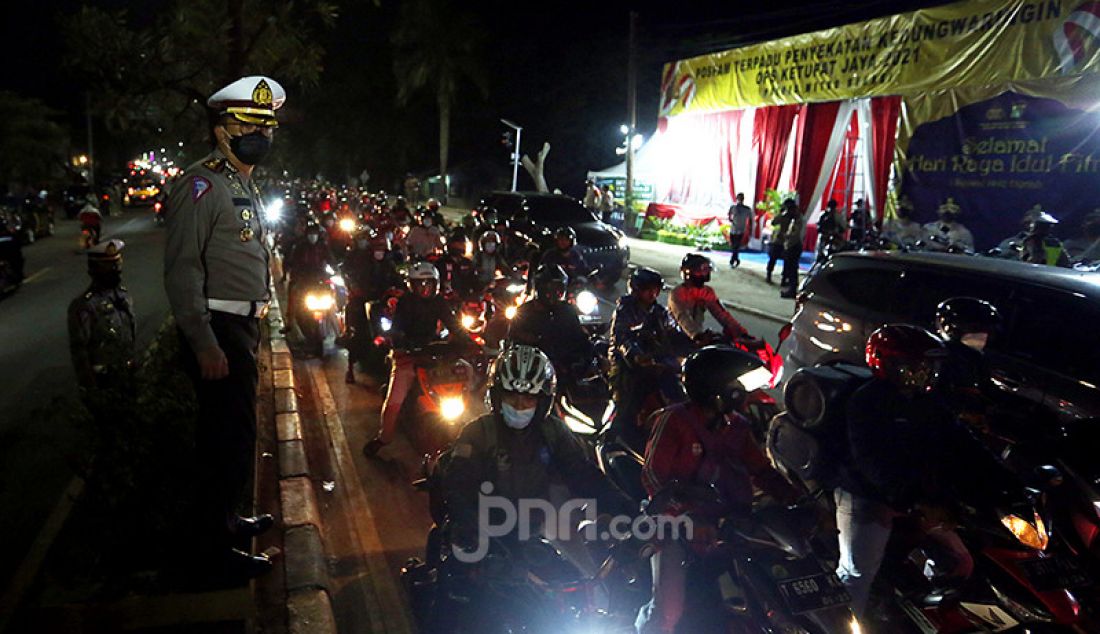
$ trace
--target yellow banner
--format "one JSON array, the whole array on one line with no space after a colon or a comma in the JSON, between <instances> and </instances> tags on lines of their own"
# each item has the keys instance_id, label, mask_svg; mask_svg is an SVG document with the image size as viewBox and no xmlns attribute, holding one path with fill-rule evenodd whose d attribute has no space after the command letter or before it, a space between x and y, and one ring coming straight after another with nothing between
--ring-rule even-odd
<instances>
[{"instance_id":1,"label":"yellow banner","mask_svg":"<svg viewBox=\"0 0 1100 634\"><path fill-rule=\"evenodd\" d=\"M981 86L1060 75L1072 75L1100 70L1100 7L1086 0L971 0L790 37L666 64L662 76L660 116L718 111L745 107L836 100L879 95L903 95L963 86Z\"/></svg>"}]
</instances>

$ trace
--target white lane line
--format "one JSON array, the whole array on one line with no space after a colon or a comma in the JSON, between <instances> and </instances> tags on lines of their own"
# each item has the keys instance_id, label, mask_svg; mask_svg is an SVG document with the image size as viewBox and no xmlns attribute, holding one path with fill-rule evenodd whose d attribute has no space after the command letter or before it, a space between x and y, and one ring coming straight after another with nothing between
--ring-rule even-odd
<instances>
[{"instance_id":1,"label":"white lane line","mask_svg":"<svg viewBox=\"0 0 1100 634\"><path fill-rule=\"evenodd\" d=\"M10 619L18 608L26 591L34 580L50 548L83 490L85 482L78 476L74 476L56 503L50 515L31 545L11 580L0 597L0 632L4 632Z\"/></svg>"},{"instance_id":2,"label":"white lane line","mask_svg":"<svg viewBox=\"0 0 1100 634\"><path fill-rule=\"evenodd\" d=\"M30 283L34 281L49 271L53 267L46 267L41 269L33 274L25 278L23 282L25 284Z\"/></svg>"},{"instance_id":3,"label":"white lane line","mask_svg":"<svg viewBox=\"0 0 1100 634\"><path fill-rule=\"evenodd\" d=\"M311 379L329 434L337 467L344 485L341 489L346 493L351 513L349 518L352 532L356 537L366 563L371 584L375 590L374 597L364 587L364 597L371 608L371 628L373 632L402 634L414 631L408 619L402 590L394 580L392 571L389 566L368 499L363 490L360 477L337 408L322 367L318 361L309 361L308 365Z\"/></svg>"}]
</instances>

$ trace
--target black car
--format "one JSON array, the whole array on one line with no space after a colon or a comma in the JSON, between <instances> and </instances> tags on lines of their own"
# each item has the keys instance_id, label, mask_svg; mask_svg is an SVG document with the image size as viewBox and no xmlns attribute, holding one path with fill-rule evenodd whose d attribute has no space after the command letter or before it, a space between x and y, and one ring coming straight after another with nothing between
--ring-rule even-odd
<instances>
[{"instance_id":1,"label":"black car","mask_svg":"<svg viewBox=\"0 0 1100 634\"><path fill-rule=\"evenodd\" d=\"M969 296L987 300L996 306L1005 322L986 350L995 383L1004 390L1046 405L1064 419L1100 418L1100 273L1086 273L1067 269L992 258L939 253L860 252L836 254L810 279L799 296L786 356L788 377L799 367L836 360L863 363L865 340L876 328L889 323L910 323L934 330L934 316L937 305L950 297Z\"/></svg>"},{"instance_id":2,"label":"black car","mask_svg":"<svg viewBox=\"0 0 1100 634\"><path fill-rule=\"evenodd\" d=\"M8 196L0 199L0 207L4 208L10 220L9 230L24 244L33 243L36 239L53 235L55 228L53 211L44 203L34 198L23 198Z\"/></svg>"},{"instance_id":3,"label":"black car","mask_svg":"<svg viewBox=\"0 0 1100 634\"><path fill-rule=\"evenodd\" d=\"M614 282L621 277L629 260L629 250L623 233L618 229L603 222L584 207L578 200L564 195L535 192L521 192L498 191L486 194L481 200L481 204L495 208L501 217L513 220L519 215L526 215L529 221L552 231L561 226L569 225L577 232L577 247L590 265L601 268L600 276L606 281Z\"/></svg>"}]
</instances>

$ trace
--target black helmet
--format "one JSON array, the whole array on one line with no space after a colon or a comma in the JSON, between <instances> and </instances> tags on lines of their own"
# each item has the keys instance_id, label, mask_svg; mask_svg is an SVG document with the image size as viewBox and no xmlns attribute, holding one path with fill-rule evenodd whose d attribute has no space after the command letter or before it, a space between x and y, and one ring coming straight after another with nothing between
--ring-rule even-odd
<instances>
[{"instance_id":1,"label":"black helmet","mask_svg":"<svg viewBox=\"0 0 1100 634\"><path fill-rule=\"evenodd\" d=\"M769 384L771 375L760 358L754 354L725 346L707 346L691 354L683 363L681 381L690 401L701 405L714 407L726 415L736 409L745 395Z\"/></svg>"},{"instance_id":2,"label":"black helmet","mask_svg":"<svg viewBox=\"0 0 1100 634\"><path fill-rule=\"evenodd\" d=\"M561 266L553 264L543 264L538 267L531 283L537 296L541 299L555 299L559 301L563 301L568 283L568 276Z\"/></svg>"},{"instance_id":3,"label":"black helmet","mask_svg":"<svg viewBox=\"0 0 1100 634\"><path fill-rule=\"evenodd\" d=\"M533 421L538 421L545 417L552 403L556 387L556 376L552 363L546 355L536 347L524 345L510 345L495 359L490 367L486 397L487 404L493 412L500 412L503 392L514 392L538 396L538 404Z\"/></svg>"},{"instance_id":4,"label":"black helmet","mask_svg":"<svg viewBox=\"0 0 1100 634\"><path fill-rule=\"evenodd\" d=\"M711 277L712 263L707 257L696 253L688 253L682 260L680 269L683 280L689 280L699 287L710 281Z\"/></svg>"},{"instance_id":5,"label":"black helmet","mask_svg":"<svg viewBox=\"0 0 1100 634\"><path fill-rule=\"evenodd\" d=\"M942 339L958 341L966 334L981 333L991 334L999 327L1001 320L999 312L993 304L981 299L970 297L955 297L943 301L937 307L935 319L937 329Z\"/></svg>"},{"instance_id":6,"label":"black helmet","mask_svg":"<svg viewBox=\"0 0 1100 634\"><path fill-rule=\"evenodd\" d=\"M575 245L577 237L575 230L569 226L562 226L555 230L554 235L555 241L564 238L570 240L570 247Z\"/></svg>"},{"instance_id":7,"label":"black helmet","mask_svg":"<svg viewBox=\"0 0 1100 634\"><path fill-rule=\"evenodd\" d=\"M664 281L662 275L654 269L647 267L637 267L631 274L628 281L628 289L630 294L646 288L651 288L655 287L660 288L664 288Z\"/></svg>"}]
</instances>

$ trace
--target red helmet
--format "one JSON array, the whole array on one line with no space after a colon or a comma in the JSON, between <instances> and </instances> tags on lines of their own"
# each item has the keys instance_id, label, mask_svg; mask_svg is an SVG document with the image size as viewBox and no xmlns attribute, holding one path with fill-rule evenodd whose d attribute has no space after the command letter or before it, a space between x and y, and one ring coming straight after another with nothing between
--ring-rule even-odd
<instances>
[{"instance_id":1,"label":"red helmet","mask_svg":"<svg viewBox=\"0 0 1100 634\"><path fill-rule=\"evenodd\" d=\"M440 208L440 204L438 200L434 198L430 198L426 203L426 207L433 212L438 210Z\"/></svg>"},{"instance_id":2,"label":"red helmet","mask_svg":"<svg viewBox=\"0 0 1100 634\"><path fill-rule=\"evenodd\" d=\"M930 391L939 373L940 364L946 355L944 343L927 330L913 325L895 324L881 327L872 333L866 343L866 361L874 376L887 380L902 388L913 388L919 391Z\"/></svg>"}]
</instances>

